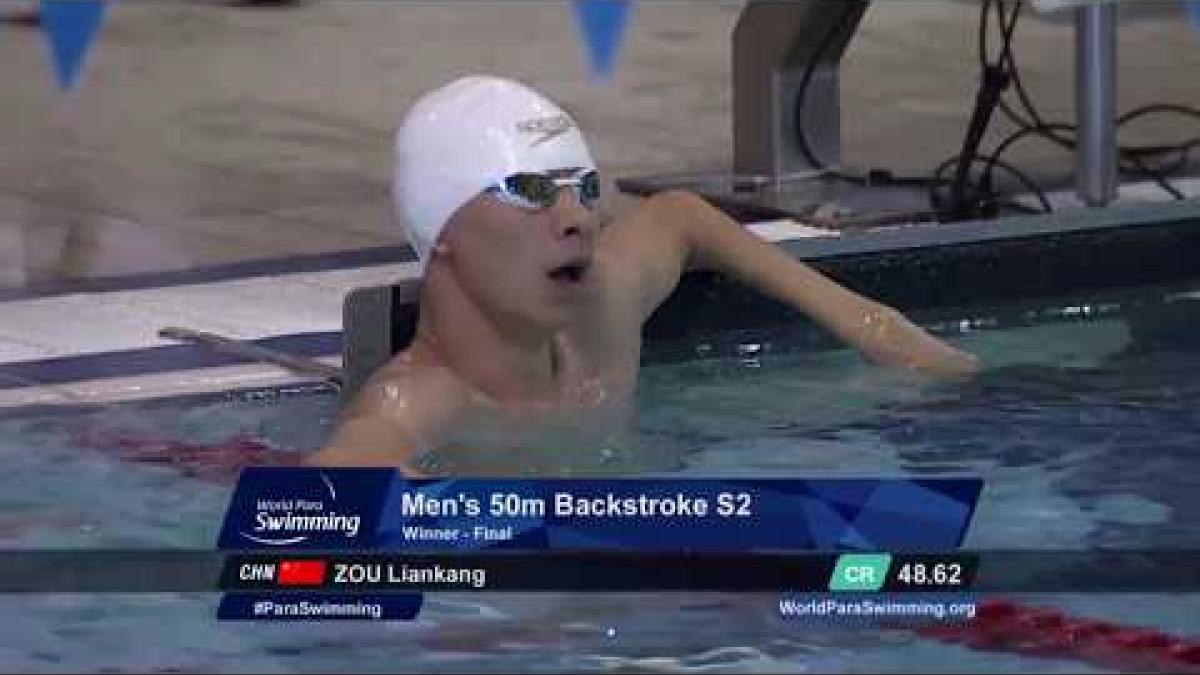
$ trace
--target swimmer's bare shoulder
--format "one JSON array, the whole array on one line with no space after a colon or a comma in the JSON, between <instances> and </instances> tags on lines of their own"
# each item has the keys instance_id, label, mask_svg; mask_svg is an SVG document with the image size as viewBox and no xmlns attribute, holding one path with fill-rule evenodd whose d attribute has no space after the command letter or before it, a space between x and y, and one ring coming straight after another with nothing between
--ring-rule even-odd
<instances>
[{"instance_id":1,"label":"swimmer's bare shoulder","mask_svg":"<svg viewBox=\"0 0 1200 675\"><path fill-rule=\"evenodd\" d=\"M470 399L467 388L449 369L439 365L417 364L400 354L372 375L343 413L337 428L324 448L307 458L306 464L321 466L378 466L399 467L408 475L421 475L412 464L424 450L440 446L446 433L462 415Z\"/></svg>"}]
</instances>

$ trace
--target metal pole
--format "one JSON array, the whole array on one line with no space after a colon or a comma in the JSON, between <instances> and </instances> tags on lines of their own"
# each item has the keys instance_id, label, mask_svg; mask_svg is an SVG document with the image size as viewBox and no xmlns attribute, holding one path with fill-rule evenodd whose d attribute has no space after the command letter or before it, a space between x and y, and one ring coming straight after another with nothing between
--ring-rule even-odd
<instances>
[{"instance_id":1,"label":"metal pole","mask_svg":"<svg viewBox=\"0 0 1200 675\"><path fill-rule=\"evenodd\" d=\"M866 0L747 0L734 30L732 56L734 174L740 176L763 176L776 180L789 175L810 173L823 166L835 167L841 163L841 137L840 64L846 49L869 4Z\"/></svg>"},{"instance_id":2,"label":"metal pole","mask_svg":"<svg viewBox=\"0 0 1200 675\"><path fill-rule=\"evenodd\" d=\"M1113 2L1101 2L1077 9L1076 41L1077 45L1077 59L1076 63L1078 132L1077 168L1079 197L1087 206L1104 206L1115 199L1118 187L1116 124L1116 8Z\"/></svg>"}]
</instances>

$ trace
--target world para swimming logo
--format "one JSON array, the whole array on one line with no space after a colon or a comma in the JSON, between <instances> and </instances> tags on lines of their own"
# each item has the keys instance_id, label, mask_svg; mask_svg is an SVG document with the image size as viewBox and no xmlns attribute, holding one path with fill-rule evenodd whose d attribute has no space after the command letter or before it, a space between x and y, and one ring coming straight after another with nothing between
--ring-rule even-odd
<instances>
[{"instance_id":1,"label":"world para swimming logo","mask_svg":"<svg viewBox=\"0 0 1200 675\"><path fill-rule=\"evenodd\" d=\"M272 498L258 498L255 502L255 507L249 531L242 530L238 533L248 541L267 546L290 546L307 542L314 534L339 533L349 540L358 536L361 522L360 516L341 513L337 511L338 496L332 480L325 472L318 472L322 485L313 497L276 499Z\"/></svg>"}]
</instances>

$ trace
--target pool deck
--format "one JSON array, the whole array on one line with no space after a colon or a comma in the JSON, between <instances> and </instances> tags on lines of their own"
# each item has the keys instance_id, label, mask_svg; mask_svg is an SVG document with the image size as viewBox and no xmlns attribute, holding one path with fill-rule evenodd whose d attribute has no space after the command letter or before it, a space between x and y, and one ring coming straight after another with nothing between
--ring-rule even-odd
<instances>
[{"instance_id":1,"label":"pool deck","mask_svg":"<svg viewBox=\"0 0 1200 675\"><path fill-rule=\"evenodd\" d=\"M416 266L410 262L363 265L352 252L289 260L296 267L321 267L313 271L279 271L280 261L206 270L212 279L144 286L145 276L95 280L74 291L39 290L28 297L1 302L6 324L0 343L0 408L31 405L104 403L210 391L271 386L314 380L312 376L291 374L275 365L248 363L246 359L217 353L207 347L181 344L159 337L160 329L173 325L212 333L341 366L342 299L352 289L416 279ZM835 232L819 230L784 220L749 224L754 232L772 241L815 236L838 236ZM76 324L90 326L86 331L62 330L63 316L71 316ZM108 287L100 292L87 287L102 280ZM205 269L190 275L203 278ZM409 258L408 250L397 254Z\"/></svg>"},{"instance_id":2,"label":"pool deck","mask_svg":"<svg viewBox=\"0 0 1200 675\"><path fill-rule=\"evenodd\" d=\"M729 165L729 39L741 3L639 3L613 81L601 85L590 80L568 6L551 3L431 4L313 2L275 9L235 8L212 2L117 3L110 12L82 89L65 96L54 91L37 29L0 24L0 61L6 74L6 104L0 112L0 406L96 402L284 383L298 379L272 366L250 364L159 338L159 328L180 326L273 345L337 364L342 298L349 289L410 278L409 254L393 225L388 200L390 133L405 106L423 91L460 74L482 71L517 77L545 90L573 111L587 130L599 163L612 177L720 168ZM846 59L843 84L846 163L922 174L957 148L975 90L975 7L970 3L912 1L872 6ZM1127 7L1121 34L1120 110L1159 100L1200 106L1193 73L1200 72L1200 36L1173 3ZM1071 23L1029 13L1019 29L1017 49L1024 79L1047 118L1070 119L1073 89ZM1124 143L1168 143L1198 135L1196 119L1158 115L1127 130ZM1073 158L1048 144L1033 142L1017 148L1011 160L1047 179L1069 175ZM770 240L798 236L792 223L762 227ZM1131 201L1163 199L1151 186L1131 186ZM631 198L611 195L602 208L626 209ZM1180 184L1190 196L1200 195L1194 180ZM1012 128L998 121L991 142Z\"/></svg>"}]
</instances>

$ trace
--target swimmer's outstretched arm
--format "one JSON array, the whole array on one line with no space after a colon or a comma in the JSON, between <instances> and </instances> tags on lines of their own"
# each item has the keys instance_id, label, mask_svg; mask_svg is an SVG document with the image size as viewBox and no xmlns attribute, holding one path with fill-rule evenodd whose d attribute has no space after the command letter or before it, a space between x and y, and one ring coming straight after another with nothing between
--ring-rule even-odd
<instances>
[{"instance_id":1,"label":"swimmer's outstretched arm","mask_svg":"<svg viewBox=\"0 0 1200 675\"><path fill-rule=\"evenodd\" d=\"M625 248L638 251L645 271L644 286L647 290L647 316L670 292L684 268L710 268L737 278L761 291L795 307L878 364L906 368L940 376L970 375L979 369L978 359L929 334L905 318L900 312L847 289L750 232L699 197L685 191L667 191L649 199L633 214L628 232L613 235L627 239Z\"/></svg>"}]
</instances>

